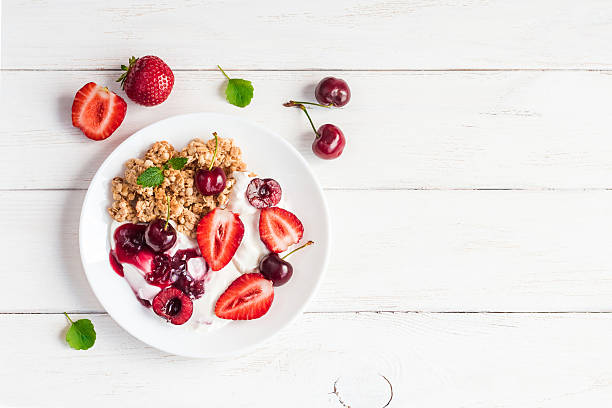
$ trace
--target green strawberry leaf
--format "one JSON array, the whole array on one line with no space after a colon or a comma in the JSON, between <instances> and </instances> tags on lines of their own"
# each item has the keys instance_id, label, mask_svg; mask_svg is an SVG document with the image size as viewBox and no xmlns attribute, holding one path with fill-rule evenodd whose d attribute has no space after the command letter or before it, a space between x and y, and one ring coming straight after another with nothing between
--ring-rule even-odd
<instances>
[{"instance_id":1,"label":"green strawberry leaf","mask_svg":"<svg viewBox=\"0 0 612 408\"><path fill-rule=\"evenodd\" d=\"M180 170L184 167L188 160L187 158L181 157L175 157L170 159L167 163L168 164L175 170Z\"/></svg>"},{"instance_id":2,"label":"green strawberry leaf","mask_svg":"<svg viewBox=\"0 0 612 408\"><path fill-rule=\"evenodd\" d=\"M155 187L161 185L164 180L163 170L158 167L149 167L142 173L141 173L137 179L137 184L138 184L144 187Z\"/></svg>"},{"instance_id":3,"label":"green strawberry leaf","mask_svg":"<svg viewBox=\"0 0 612 408\"><path fill-rule=\"evenodd\" d=\"M68 319L72 324L66 334L66 341L73 349L80 350L85 350L90 348L94 345L96 338L96 334L92 322L88 319L80 319L76 321L72 321L68 315L64 313Z\"/></svg>"}]
</instances>

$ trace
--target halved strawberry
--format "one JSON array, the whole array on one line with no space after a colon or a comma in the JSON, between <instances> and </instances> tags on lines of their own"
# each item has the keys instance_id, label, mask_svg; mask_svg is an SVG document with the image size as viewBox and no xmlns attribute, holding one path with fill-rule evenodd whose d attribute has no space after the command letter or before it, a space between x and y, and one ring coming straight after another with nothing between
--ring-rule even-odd
<instances>
[{"instance_id":1,"label":"halved strawberry","mask_svg":"<svg viewBox=\"0 0 612 408\"><path fill-rule=\"evenodd\" d=\"M82 130L87 137L94 140L103 140L110 136L121 124L126 114L127 106L126 102L120 97L106 88L98 85L93 82L89 82L76 93L72 107L72 125Z\"/></svg>"},{"instance_id":2,"label":"halved strawberry","mask_svg":"<svg viewBox=\"0 0 612 408\"><path fill-rule=\"evenodd\" d=\"M302 224L298 218L292 213L279 207L270 207L261 210L259 222L259 229L260 237L262 241L270 251L277 253L285 251L289 246L299 242L303 236L304 229Z\"/></svg>"},{"instance_id":3,"label":"halved strawberry","mask_svg":"<svg viewBox=\"0 0 612 408\"><path fill-rule=\"evenodd\" d=\"M239 276L236 280L235 279L219 298L215 307L215 313L217 317L225 319L236 320L247 320L256 319L267 313L271 306L274 296L274 292L272 282L266 279L260 273L250 273Z\"/></svg>"},{"instance_id":4,"label":"halved strawberry","mask_svg":"<svg viewBox=\"0 0 612 408\"><path fill-rule=\"evenodd\" d=\"M242 240L244 233L244 226L238 215L228 210L216 208L204 216L199 223L197 229L197 241L202 255L212 270L216 271L221 269L230 262Z\"/></svg>"}]
</instances>

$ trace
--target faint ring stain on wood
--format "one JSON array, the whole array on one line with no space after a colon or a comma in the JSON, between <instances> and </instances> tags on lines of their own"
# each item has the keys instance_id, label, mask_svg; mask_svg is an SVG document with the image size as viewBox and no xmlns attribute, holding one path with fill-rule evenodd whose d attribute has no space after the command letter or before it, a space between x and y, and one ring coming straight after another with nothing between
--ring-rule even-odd
<instances>
[{"instance_id":1,"label":"faint ring stain on wood","mask_svg":"<svg viewBox=\"0 0 612 408\"><path fill-rule=\"evenodd\" d=\"M342 406L346 408L350 408L350 406L345 403L341 398L338 392L337 388L337 384L340 378L337 378L334 382L333 387L333 391L332 393L337 397L339 402Z\"/></svg>"},{"instance_id":2,"label":"faint ring stain on wood","mask_svg":"<svg viewBox=\"0 0 612 408\"><path fill-rule=\"evenodd\" d=\"M338 401L343 407L348 408L352 408L349 404L342 400L337 385L340 378L338 378L334 381L333 385L333 389L332 394L333 394L337 397ZM389 379L385 376L381 374L379 374L387 383L389 386L389 400L380 408L384 408L388 407L392 400L394 395L394 393L392 384Z\"/></svg>"},{"instance_id":3,"label":"faint ring stain on wood","mask_svg":"<svg viewBox=\"0 0 612 408\"><path fill-rule=\"evenodd\" d=\"M388 383L390 392L390 396L388 401L387 402L382 408L384 408L388 407L391 402L393 398L393 387L391 383L388 379L388 378L381 374L379 375Z\"/></svg>"}]
</instances>

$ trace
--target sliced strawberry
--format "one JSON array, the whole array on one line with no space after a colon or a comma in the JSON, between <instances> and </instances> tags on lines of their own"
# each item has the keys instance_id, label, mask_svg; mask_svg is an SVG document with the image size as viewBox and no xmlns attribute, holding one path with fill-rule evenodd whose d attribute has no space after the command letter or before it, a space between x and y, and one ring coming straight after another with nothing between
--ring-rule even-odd
<instances>
[{"instance_id":1,"label":"sliced strawberry","mask_svg":"<svg viewBox=\"0 0 612 408\"><path fill-rule=\"evenodd\" d=\"M72 125L82 130L82 131L88 138L95 140L103 140L110 136L121 124L126 114L127 106L126 102L120 97L106 88L91 82L81 88L75 96L72 107Z\"/></svg>"},{"instance_id":2,"label":"sliced strawberry","mask_svg":"<svg viewBox=\"0 0 612 408\"><path fill-rule=\"evenodd\" d=\"M285 251L289 246L299 242L303 236L304 229L302 223L293 213L278 207L263 208L260 215L259 226L260 237L262 241L270 251L277 253Z\"/></svg>"},{"instance_id":3,"label":"sliced strawberry","mask_svg":"<svg viewBox=\"0 0 612 408\"><path fill-rule=\"evenodd\" d=\"M202 255L212 270L216 271L221 269L230 262L241 242L244 234L244 226L238 215L223 209L217 208L204 216L199 223L197 229L197 241Z\"/></svg>"},{"instance_id":4,"label":"sliced strawberry","mask_svg":"<svg viewBox=\"0 0 612 408\"><path fill-rule=\"evenodd\" d=\"M235 279L219 298L215 307L215 314L220 318L234 320L247 320L256 319L267 313L271 306L274 296L273 283L258 273L250 273L239 276L236 280Z\"/></svg>"}]
</instances>

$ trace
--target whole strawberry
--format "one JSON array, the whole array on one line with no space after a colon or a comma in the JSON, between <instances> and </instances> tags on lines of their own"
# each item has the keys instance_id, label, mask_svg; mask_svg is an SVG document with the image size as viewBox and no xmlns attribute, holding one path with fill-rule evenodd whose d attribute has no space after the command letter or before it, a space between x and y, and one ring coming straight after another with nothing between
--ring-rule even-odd
<instances>
[{"instance_id":1,"label":"whole strawberry","mask_svg":"<svg viewBox=\"0 0 612 408\"><path fill-rule=\"evenodd\" d=\"M172 90L174 82L174 76L172 71L166 63L158 57L154 56L146 56L139 58L131 57L129 61L129 66L122 65L121 68L125 71L116 82L121 82L122 86L128 97L137 103L146 106L152 106L160 104L167 99Z\"/></svg>"}]
</instances>

